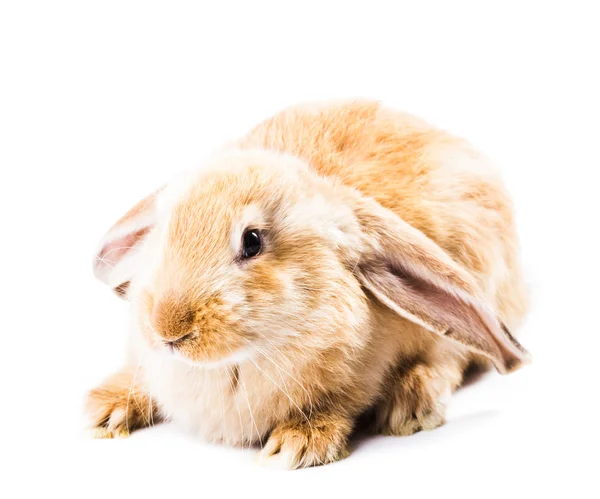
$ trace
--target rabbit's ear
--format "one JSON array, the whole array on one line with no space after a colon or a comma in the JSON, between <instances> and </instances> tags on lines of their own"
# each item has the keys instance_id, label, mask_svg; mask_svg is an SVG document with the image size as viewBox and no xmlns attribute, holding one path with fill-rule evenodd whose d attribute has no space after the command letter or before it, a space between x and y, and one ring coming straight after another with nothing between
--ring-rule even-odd
<instances>
[{"instance_id":1,"label":"rabbit's ear","mask_svg":"<svg viewBox=\"0 0 600 499\"><path fill-rule=\"evenodd\" d=\"M472 276L461 267L439 246L425 235L374 201L363 199L355 211L365 238L365 244L356 271L361 282L377 299L401 316L412 321L433 332L456 342L491 359L500 373L507 373L517 370L529 359L529 355L510 333L493 311L490 305L480 298L476 284Z\"/></svg>"},{"instance_id":2,"label":"rabbit's ear","mask_svg":"<svg viewBox=\"0 0 600 499\"><path fill-rule=\"evenodd\" d=\"M136 255L146 237L156 222L156 214L155 205L156 197L159 191L156 191L139 202L133 207L118 221L113 225L100 242L99 249L95 256L93 268L96 277L109 286L120 296L125 298L134 272Z\"/></svg>"}]
</instances>

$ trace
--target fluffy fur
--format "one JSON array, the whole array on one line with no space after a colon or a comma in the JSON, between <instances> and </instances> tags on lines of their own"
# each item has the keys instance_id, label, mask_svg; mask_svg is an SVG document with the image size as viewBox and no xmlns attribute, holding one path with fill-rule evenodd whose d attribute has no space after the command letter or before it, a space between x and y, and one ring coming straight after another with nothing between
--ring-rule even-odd
<instances>
[{"instance_id":1,"label":"fluffy fur","mask_svg":"<svg viewBox=\"0 0 600 499\"><path fill-rule=\"evenodd\" d=\"M262 123L243 138L228 145L195 172L181 178L134 207L105 237L95 264L97 276L130 300L132 314L131 359L123 371L89 394L88 409L93 424L103 436L113 436L158 419L170 419L207 439L237 445L260 444L260 460L290 468L324 464L346 456L348 437L360 418L378 433L406 435L443 424L445 404L470 364L492 362L502 373L517 369L528 356L507 330L517 326L527 307L510 199L492 165L466 143L411 116L384 108L377 102L355 101L294 107ZM264 249L256 258L240 259L241 237L246 227L261 231Z\"/></svg>"}]
</instances>

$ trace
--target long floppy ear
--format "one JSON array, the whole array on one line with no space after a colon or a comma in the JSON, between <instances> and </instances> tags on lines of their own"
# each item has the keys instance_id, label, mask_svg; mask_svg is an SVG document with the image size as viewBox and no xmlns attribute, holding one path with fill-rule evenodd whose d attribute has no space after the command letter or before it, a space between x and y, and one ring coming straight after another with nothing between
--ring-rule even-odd
<instances>
[{"instance_id":1,"label":"long floppy ear","mask_svg":"<svg viewBox=\"0 0 600 499\"><path fill-rule=\"evenodd\" d=\"M155 203L156 197L159 191L156 191L140 201L115 223L102 239L94 259L93 267L95 276L114 290L120 296L126 299L128 289L134 273L136 255L145 238L156 222Z\"/></svg>"},{"instance_id":2,"label":"long floppy ear","mask_svg":"<svg viewBox=\"0 0 600 499\"><path fill-rule=\"evenodd\" d=\"M356 270L362 283L375 297L402 317L410 320L435 333L450 339L491 359L498 371L503 374L518 370L529 358L529 354L514 338L496 315L489 304L479 296L477 286L472 276L452 260L444 250L424 234L372 200L362 199L355 212L365 237L366 248L362 253Z\"/></svg>"}]
</instances>

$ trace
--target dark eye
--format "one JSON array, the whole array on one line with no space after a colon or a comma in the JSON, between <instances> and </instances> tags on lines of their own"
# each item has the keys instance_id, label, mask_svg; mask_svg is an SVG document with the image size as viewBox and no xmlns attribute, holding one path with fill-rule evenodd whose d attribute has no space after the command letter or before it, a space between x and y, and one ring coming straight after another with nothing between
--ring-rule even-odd
<instances>
[{"instance_id":1,"label":"dark eye","mask_svg":"<svg viewBox=\"0 0 600 499\"><path fill-rule=\"evenodd\" d=\"M251 258L259 254L262 248L262 243L260 233L257 229L248 229L243 233L242 244L242 257L246 259Z\"/></svg>"}]
</instances>

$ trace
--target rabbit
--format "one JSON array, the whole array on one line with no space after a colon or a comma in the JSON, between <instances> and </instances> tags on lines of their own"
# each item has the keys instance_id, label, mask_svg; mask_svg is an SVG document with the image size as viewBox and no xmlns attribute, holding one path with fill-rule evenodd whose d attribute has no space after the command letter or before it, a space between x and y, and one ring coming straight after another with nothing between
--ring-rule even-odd
<instances>
[{"instance_id":1,"label":"rabbit","mask_svg":"<svg viewBox=\"0 0 600 499\"><path fill-rule=\"evenodd\" d=\"M216 151L195 171L182 174L132 208L103 238L93 264L97 277L129 301L131 316L129 360L124 368L88 394L86 409L97 436L113 437L169 419L204 439L239 446L260 446L257 457L262 464L292 469L331 463L348 455L348 438L362 420L376 433L404 436L443 425L446 405L471 365L494 366L501 374L513 372L529 361L529 354L509 332L518 326L527 311L528 299L521 268L511 201L494 166L467 143L412 116L392 110L375 101L355 100L342 102L307 104L287 109Z\"/></svg>"}]
</instances>

